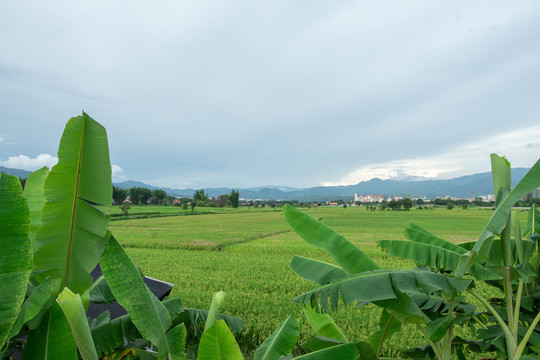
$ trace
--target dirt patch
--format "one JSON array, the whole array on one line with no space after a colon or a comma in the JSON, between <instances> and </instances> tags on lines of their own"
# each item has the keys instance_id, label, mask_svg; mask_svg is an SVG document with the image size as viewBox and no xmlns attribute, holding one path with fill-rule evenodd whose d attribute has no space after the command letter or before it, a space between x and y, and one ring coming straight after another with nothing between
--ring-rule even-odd
<instances>
[{"instance_id":1,"label":"dirt patch","mask_svg":"<svg viewBox=\"0 0 540 360\"><path fill-rule=\"evenodd\" d=\"M190 243L196 246L207 247L215 247L219 245L219 243L202 239L197 239L190 241Z\"/></svg>"}]
</instances>

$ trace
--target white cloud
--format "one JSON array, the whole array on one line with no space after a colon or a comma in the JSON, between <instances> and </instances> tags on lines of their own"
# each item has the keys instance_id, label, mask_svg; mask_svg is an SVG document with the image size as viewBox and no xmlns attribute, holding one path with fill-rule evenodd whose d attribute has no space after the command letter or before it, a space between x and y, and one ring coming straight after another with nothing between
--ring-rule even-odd
<instances>
[{"instance_id":1,"label":"white cloud","mask_svg":"<svg viewBox=\"0 0 540 360\"><path fill-rule=\"evenodd\" d=\"M36 158L31 158L25 155L12 156L5 160L0 159L0 165L5 167L24 170L29 171L34 171L45 166L50 168L58 162L58 158L53 156L49 154L39 154Z\"/></svg>"},{"instance_id":2,"label":"white cloud","mask_svg":"<svg viewBox=\"0 0 540 360\"><path fill-rule=\"evenodd\" d=\"M111 166L112 174L112 178L114 182L125 181L126 179L123 169L119 165L113 164Z\"/></svg>"},{"instance_id":3,"label":"white cloud","mask_svg":"<svg viewBox=\"0 0 540 360\"><path fill-rule=\"evenodd\" d=\"M540 127L533 127L480 140L467 145L451 149L447 152L419 157L392 161L368 164L350 173L338 181L323 182L322 186L348 185L369 180L376 177L382 179L401 178L409 176L415 176L436 179L444 179L477 173L490 171L490 154L495 153L501 156L506 156L511 163L513 167L531 167L540 157L538 150L540 146Z\"/></svg>"},{"instance_id":4,"label":"white cloud","mask_svg":"<svg viewBox=\"0 0 540 360\"><path fill-rule=\"evenodd\" d=\"M45 166L52 168L58 162L58 158L53 156L49 154L39 154L36 158L31 158L25 155L21 155L10 157L5 161L0 158L0 166L16 169L20 169L28 171L34 171ZM113 181L119 182L120 181L125 181L126 179L123 168L115 164L111 164L112 175Z\"/></svg>"}]
</instances>

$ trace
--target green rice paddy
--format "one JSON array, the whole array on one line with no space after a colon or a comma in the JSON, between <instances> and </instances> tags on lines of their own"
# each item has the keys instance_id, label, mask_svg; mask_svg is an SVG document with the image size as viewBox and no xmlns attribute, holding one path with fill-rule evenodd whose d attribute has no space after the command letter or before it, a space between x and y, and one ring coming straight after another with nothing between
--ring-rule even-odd
<instances>
[{"instance_id":1,"label":"green rice paddy","mask_svg":"<svg viewBox=\"0 0 540 360\"><path fill-rule=\"evenodd\" d=\"M243 318L246 330L238 336L238 342L245 353L252 352L290 313L301 322L301 342L312 334L300 308L292 299L317 286L296 275L288 266L294 254L332 262L328 254L307 244L290 229L281 214L281 209L196 209L194 212L211 210L215 213L192 216L173 216L113 221L109 226L113 234L124 247L136 265L140 266L145 275L175 284L172 294L181 298L185 307L207 309L215 292L222 290L227 293L222 312ZM400 211L368 211L363 207L321 207L304 210L310 215L320 220L352 241L384 268L412 268L415 264L384 254L377 246L377 241L384 239L404 239L404 231L409 223L414 222L443 238L455 242L475 240L492 214L490 210L468 209L443 209ZM378 329L379 308L371 305L363 307L341 307L331 315L350 341L364 341L370 333ZM421 334L413 327L408 327L404 333L394 337L385 344L384 353L388 356L397 356L398 351L424 344ZM173 215L183 215L192 212L175 207L133 206L129 214L157 212ZM118 207L107 207L105 212L120 213Z\"/></svg>"}]
</instances>

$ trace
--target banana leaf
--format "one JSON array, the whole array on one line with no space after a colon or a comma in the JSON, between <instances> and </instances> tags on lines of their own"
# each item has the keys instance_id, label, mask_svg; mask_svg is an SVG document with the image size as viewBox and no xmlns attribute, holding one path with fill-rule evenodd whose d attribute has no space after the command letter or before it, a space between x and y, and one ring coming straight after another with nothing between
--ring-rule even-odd
<instances>
[{"instance_id":1,"label":"banana leaf","mask_svg":"<svg viewBox=\"0 0 540 360\"><path fill-rule=\"evenodd\" d=\"M512 247L515 247L515 251L512 252L516 258L518 264L524 263L525 261L524 243L523 239L521 235L521 231L519 219L519 214L516 212L512 212L511 215L512 232L514 242Z\"/></svg>"},{"instance_id":2,"label":"banana leaf","mask_svg":"<svg viewBox=\"0 0 540 360\"><path fill-rule=\"evenodd\" d=\"M207 320L208 314L208 310L188 308L184 308L173 320L173 325L180 323L180 322L185 324L188 331L196 337L199 338L204 330L204 326ZM232 332L236 333L244 330L243 320L239 318L225 314L219 313L217 318L224 321ZM163 302L167 307L168 299Z\"/></svg>"},{"instance_id":3,"label":"banana leaf","mask_svg":"<svg viewBox=\"0 0 540 360\"><path fill-rule=\"evenodd\" d=\"M476 243L476 240L472 241L470 241L462 242L455 244L467 251L473 250L472 249Z\"/></svg>"},{"instance_id":4,"label":"banana leaf","mask_svg":"<svg viewBox=\"0 0 540 360\"><path fill-rule=\"evenodd\" d=\"M419 303L418 299L424 295L427 299L431 299L431 296L419 293L412 293L396 292L397 298L395 299L373 301L374 304L386 310L397 320L403 323L422 324L426 324L431 322L431 320L423 310L421 307L423 303L423 299Z\"/></svg>"},{"instance_id":5,"label":"banana leaf","mask_svg":"<svg viewBox=\"0 0 540 360\"><path fill-rule=\"evenodd\" d=\"M170 315L166 308L151 292L145 285L139 272L113 236L111 234L110 239L101 259L101 266L103 274L109 285L111 291L117 300L127 311L132 321L143 336L157 346L160 358L165 356L174 357L184 355L173 352L178 348L175 344L170 343L170 338L167 337L167 333L172 324Z\"/></svg>"},{"instance_id":6,"label":"banana leaf","mask_svg":"<svg viewBox=\"0 0 540 360\"><path fill-rule=\"evenodd\" d=\"M379 240L379 245L384 252L401 258L413 260L420 266L428 266L429 268L453 271L456 267L460 257L460 254L450 250L430 244L403 240Z\"/></svg>"},{"instance_id":7,"label":"banana leaf","mask_svg":"<svg viewBox=\"0 0 540 360\"><path fill-rule=\"evenodd\" d=\"M419 293L428 295L438 291L442 291L449 295L462 292L471 285L472 279L458 279L435 273L418 270L378 270L359 274L328 284L299 296L295 300L302 305L310 302L317 307L321 306L327 313L329 308L328 300L330 297L330 305L333 310L337 309L340 294L346 306L354 302L374 302L386 300L398 300L400 293Z\"/></svg>"},{"instance_id":8,"label":"banana leaf","mask_svg":"<svg viewBox=\"0 0 540 360\"><path fill-rule=\"evenodd\" d=\"M104 277L105 276L101 276L93 282L89 289L90 300L95 303L100 304L109 304L117 300L112 293L107 282Z\"/></svg>"},{"instance_id":9,"label":"banana leaf","mask_svg":"<svg viewBox=\"0 0 540 360\"><path fill-rule=\"evenodd\" d=\"M290 266L294 272L303 278L317 283L323 285L336 280L343 279L349 275L341 268L337 266L324 262L312 259L294 255L292 260Z\"/></svg>"},{"instance_id":10,"label":"banana leaf","mask_svg":"<svg viewBox=\"0 0 540 360\"><path fill-rule=\"evenodd\" d=\"M511 168L510 164L504 156L502 158L495 154L491 154L492 171L492 175L496 199L496 207L500 204L503 199L508 195L511 190ZM511 211L507 216L507 220L505 226L501 232L500 236L503 258L503 263L505 266L509 266L513 265L512 260L513 255L512 248L514 244L511 238L512 232Z\"/></svg>"},{"instance_id":11,"label":"banana leaf","mask_svg":"<svg viewBox=\"0 0 540 360\"><path fill-rule=\"evenodd\" d=\"M89 325L90 325L92 336L98 356L109 355L114 353L126 343L131 343L142 337L130 318L128 314L111 320L109 312L105 311L96 318L91 320ZM150 345L149 343L144 345Z\"/></svg>"},{"instance_id":12,"label":"banana leaf","mask_svg":"<svg viewBox=\"0 0 540 360\"><path fill-rule=\"evenodd\" d=\"M413 260L420 266L427 266L432 269L437 269L445 271L455 271L457 267L461 254L450 249L441 247L428 243L399 240L381 240L378 245L387 253L401 258ZM474 264L468 269L467 273L469 273L479 280L494 280L501 279L501 275L479 264ZM463 253L466 251L462 247Z\"/></svg>"},{"instance_id":13,"label":"banana leaf","mask_svg":"<svg viewBox=\"0 0 540 360\"><path fill-rule=\"evenodd\" d=\"M522 237L526 238L527 237L531 237L536 234L540 233L540 212L538 209L537 205L533 203L531 207L528 212L528 216L526 224L522 232Z\"/></svg>"},{"instance_id":14,"label":"banana leaf","mask_svg":"<svg viewBox=\"0 0 540 360\"><path fill-rule=\"evenodd\" d=\"M448 315L431 322L426 328L426 334L432 342L437 342L442 339L447 332L454 321L454 316Z\"/></svg>"},{"instance_id":15,"label":"banana leaf","mask_svg":"<svg viewBox=\"0 0 540 360\"><path fill-rule=\"evenodd\" d=\"M214 295L211 303L210 308L205 326L205 331L214 325L218 318L219 309L224 301L225 293L226 292L220 291Z\"/></svg>"},{"instance_id":16,"label":"banana leaf","mask_svg":"<svg viewBox=\"0 0 540 360\"><path fill-rule=\"evenodd\" d=\"M294 346L300 335L299 332L299 325L297 320L290 316L288 316L280 325L256 350L254 356L254 360L277 360L281 356L285 356L292 352Z\"/></svg>"},{"instance_id":17,"label":"banana leaf","mask_svg":"<svg viewBox=\"0 0 540 360\"><path fill-rule=\"evenodd\" d=\"M32 268L32 248L28 233L30 225L30 213L19 179L15 176L11 176L0 172L0 303L0 348L4 347L11 329L17 319L21 307L25 298L26 290Z\"/></svg>"},{"instance_id":18,"label":"banana leaf","mask_svg":"<svg viewBox=\"0 0 540 360\"><path fill-rule=\"evenodd\" d=\"M78 359L77 350L77 345L74 339L69 325L62 311L57 303L53 302L36 329L30 331L27 342L24 349L23 360L43 359L44 360L69 360Z\"/></svg>"},{"instance_id":19,"label":"banana leaf","mask_svg":"<svg viewBox=\"0 0 540 360\"><path fill-rule=\"evenodd\" d=\"M368 342L371 348L375 350L377 355L381 352L385 339L389 338L393 335L401 330L402 323L397 319L387 310L383 309L381 316L379 320L379 330L371 334L368 338Z\"/></svg>"},{"instance_id":20,"label":"banana leaf","mask_svg":"<svg viewBox=\"0 0 540 360\"><path fill-rule=\"evenodd\" d=\"M98 358L85 312L80 296L71 292L68 288L64 288L56 300L56 301L62 310L68 322L80 353L84 360L97 360Z\"/></svg>"},{"instance_id":21,"label":"banana leaf","mask_svg":"<svg viewBox=\"0 0 540 360\"><path fill-rule=\"evenodd\" d=\"M114 352L102 358L102 360L157 360L158 358L157 354L151 351L137 348L127 347L122 348L118 349Z\"/></svg>"},{"instance_id":22,"label":"banana leaf","mask_svg":"<svg viewBox=\"0 0 540 360\"><path fill-rule=\"evenodd\" d=\"M244 359L237 343L233 335L223 320L217 320L214 324L204 331L199 344L197 360L242 360Z\"/></svg>"},{"instance_id":23,"label":"banana leaf","mask_svg":"<svg viewBox=\"0 0 540 360\"><path fill-rule=\"evenodd\" d=\"M473 264L481 261L487 258L495 235L500 235L506 225L508 216L514 203L519 200L528 193L540 186L540 160L538 160L522 179L502 201L498 205L489 221L476 242L472 250L461 256L456 271L456 275L460 277L464 275L468 267Z\"/></svg>"},{"instance_id":24,"label":"banana leaf","mask_svg":"<svg viewBox=\"0 0 540 360\"><path fill-rule=\"evenodd\" d=\"M41 226L41 212L46 200L44 193L44 183L48 173L48 167L44 167L28 175L25 185L24 192L27 199L31 218L29 236L34 252L38 249L35 243L35 239L37 231Z\"/></svg>"},{"instance_id":25,"label":"banana leaf","mask_svg":"<svg viewBox=\"0 0 540 360\"><path fill-rule=\"evenodd\" d=\"M496 206L498 206L511 190L511 165L509 161L505 157L501 157L495 154L491 154L491 160L492 174L494 190L496 201Z\"/></svg>"},{"instance_id":26,"label":"banana leaf","mask_svg":"<svg viewBox=\"0 0 540 360\"><path fill-rule=\"evenodd\" d=\"M355 245L329 227L297 209L289 205L285 205L284 212L284 217L289 224L295 231L299 235L308 243L312 245L328 252L344 270L350 275L361 273L368 271L382 269L373 260Z\"/></svg>"},{"instance_id":27,"label":"banana leaf","mask_svg":"<svg viewBox=\"0 0 540 360\"><path fill-rule=\"evenodd\" d=\"M142 336L132 322L128 314L122 316L111 320L109 312L105 311L96 318L90 320L90 326L95 346L99 356L107 355L108 358L111 354L118 353L118 349L123 347L127 343L131 346L130 349L135 349L133 346L137 345L140 350L151 346L150 342L145 340L141 341ZM185 346L186 336L186 331L184 323L173 324L173 329L167 332L168 342L177 347L175 352L182 353ZM167 309L171 317L177 317L182 313L183 309L178 307L181 303L178 298L173 298L162 301Z\"/></svg>"},{"instance_id":28,"label":"banana leaf","mask_svg":"<svg viewBox=\"0 0 540 360\"><path fill-rule=\"evenodd\" d=\"M443 239L438 237L432 233L418 225L411 222L405 231L407 238L414 242L418 242L433 245L457 253L461 255L467 251L459 246Z\"/></svg>"},{"instance_id":29,"label":"banana leaf","mask_svg":"<svg viewBox=\"0 0 540 360\"><path fill-rule=\"evenodd\" d=\"M58 155L59 161L52 169L45 180L44 193L47 200L41 213L42 225L36 235L36 250L34 260L34 269L37 273L36 278L40 282L48 276L62 279L62 287L67 287L76 293L84 293L92 283L90 273L97 264L108 241L107 230L109 217L92 204L110 204L112 196L111 171L106 132L103 127L83 112L81 116L70 119L67 123L59 145Z\"/></svg>"},{"instance_id":30,"label":"banana leaf","mask_svg":"<svg viewBox=\"0 0 540 360\"><path fill-rule=\"evenodd\" d=\"M305 355L300 356L293 358L296 360L326 360L330 359L351 360L355 360L359 356L358 352L354 343L346 343L348 344L339 345L317 351L309 353Z\"/></svg>"},{"instance_id":31,"label":"banana leaf","mask_svg":"<svg viewBox=\"0 0 540 360\"><path fill-rule=\"evenodd\" d=\"M58 290L60 281L57 279L52 280L48 278L36 288L24 302L21 307L19 314L15 323L9 333L4 349L0 349L0 353L4 352L6 349L10 339L17 335L25 323L32 319L40 312L47 302Z\"/></svg>"},{"instance_id":32,"label":"banana leaf","mask_svg":"<svg viewBox=\"0 0 540 360\"><path fill-rule=\"evenodd\" d=\"M168 331L166 335L168 344L172 348L168 356L168 360L176 360L185 359L185 351L187 336L187 332L186 328L184 324L179 324Z\"/></svg>"},{"instance_id":33,"label":"banana leaf","mask_svg":"<svg viewBox=\"0 0 540 360\"><path fill-rule=\"evenodd\" d=\"M163 305L164 305L169 313L171 319L176 319L184 310L183 305L180 299L181 298L174 297L176 298L165 299L162 301ZM174 326L178 325L178 323L173 323L173 327Z\"/></svg>"},{"instance_id":34,"label":"banana leaf","mask_svg":"<svg viewBox=\"0 0 540 360\"><path fill-rule=\"evenodd\" d=\"M152 345L147 340L141 341L142 336L132 322L129 315L127 314L111 320L109 311L105 311L96 318L90 320L90 326L98 356L108 355L118 353L118 349L123 348L126 343L130 344L130 350L135 348L132 346L138 345L140 350ZM178 318L183 311L181 301L177 298L171 298L162 302L172 318ZM173 322L173 327L181 323L180 321L176 323Z\"/></svg>"},{"instance_id":35,"label":"banana leaf","mask_svg":"<svg viewBox=\"0 0 540 360\"><path fill-rule=\"evenodd\" d=\"M335 339L322 336L315 335L311 336L303 343L300 345L304 348L310 349L312 351L316 351L328 348L334 346L344 344L344 342Z\"/></svg>"},{"instance_id":36,"label":"banana leaf","mask_svg":"<svg viewBox=\"0 0 540 360\"><path fill-rule=\"evenodd\" d=\"M312 307L310 303L306 303L303 308L304 313L308 321L314 330L317 335L328 338L337 340L343 343L349 342L345 336L337 326L331 317L326 313L318 312Z\"/></svg>"}]
</instances>

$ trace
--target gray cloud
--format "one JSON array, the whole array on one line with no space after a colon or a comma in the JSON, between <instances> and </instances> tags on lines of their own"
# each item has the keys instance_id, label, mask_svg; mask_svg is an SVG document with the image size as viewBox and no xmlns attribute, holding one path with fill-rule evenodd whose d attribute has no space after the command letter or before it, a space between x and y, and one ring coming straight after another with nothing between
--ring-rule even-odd
<instances>
[{"instance_id":1,"label":"gray cloud","mask_svg":"<svg viewBox=\"0 0 540 360\"><path fill-rule=\"evenodd\" d=\"M123 168L123 177L170 184L193 184L201 186L315 185L325 182L338 182L356 170L369 165L450 152L459 147L508 132L531 127L538 122L540 86L540 49L536 43L540 27L540 4L532 0L512 4L502 1L455 3L429 1L361 3L350 1L331 3L320 1L276 2L163 2L160 6L125 1L81 3L59 1L36 4L23 0L0 5L0 46L4 49L0 72L0 118L2 135L14 144L2 143L0 158L24 154L32 158L41 153L55 153L65 121L85 110L108 129L112 161Z\"/></svg>"}]
</instances>

